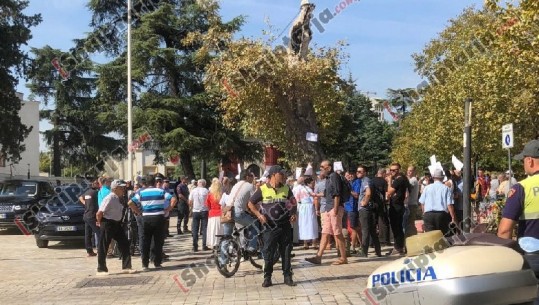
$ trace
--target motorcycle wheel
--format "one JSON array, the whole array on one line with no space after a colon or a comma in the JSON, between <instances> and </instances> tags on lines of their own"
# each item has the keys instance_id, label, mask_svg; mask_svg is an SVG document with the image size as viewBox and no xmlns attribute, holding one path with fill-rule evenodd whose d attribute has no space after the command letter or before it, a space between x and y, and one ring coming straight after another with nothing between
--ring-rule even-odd
<instances>
[{"instance_id":1,"label":"motorcycle wheel","mask_svg":"<svg viewBox=\"0 0 539 305\"><path fill-rule=\"evenodd\" d=\"M241 262L242 252L238 243L234 239L230 238L222 238L218 245L217 250L214 257L214 261L218 271L220 274L227 278L232 277L237 271ZM225 264L220 261L222 249L227 249L227 252L223 255L227 258Z\"/></svg>"}]
</instances>

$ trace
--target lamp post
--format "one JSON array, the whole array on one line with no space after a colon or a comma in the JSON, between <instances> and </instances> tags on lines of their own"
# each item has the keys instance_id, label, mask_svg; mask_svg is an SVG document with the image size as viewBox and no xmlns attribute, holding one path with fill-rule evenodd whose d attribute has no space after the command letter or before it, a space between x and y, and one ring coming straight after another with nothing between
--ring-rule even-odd
<instances>
[{"instance_id":1,"label":"lamp post","mask_svg":"<svg viewBox=\"0 0 539 305\"><path fill-rule=\"evenodd\" d=\"M472 138L471 129L472 103L472 98L468 98L465 100L464 121L464 125L463 152L464 158L463 173L463 229L465 233L469 233L471 224L471 208L470 204L471 184L471 136Z\"/></svg>"},{"instance_id":2,"label":"lamp post","mask_svg":"<svg viewBox=\"0 0 539 305\"><path fill-rule=\"evenodd\" d=\"M127 142L128 150L127 148L128 156L128 180L133 180L133 158L131 150L132 144L132 131L132 92L131 59L131 27L132 15L131 17L132 9L132 1L128 0L127 3L128 7L127 8L128 12L127 13L127 101L128 129Z\"/></svg>"}]
</instances>

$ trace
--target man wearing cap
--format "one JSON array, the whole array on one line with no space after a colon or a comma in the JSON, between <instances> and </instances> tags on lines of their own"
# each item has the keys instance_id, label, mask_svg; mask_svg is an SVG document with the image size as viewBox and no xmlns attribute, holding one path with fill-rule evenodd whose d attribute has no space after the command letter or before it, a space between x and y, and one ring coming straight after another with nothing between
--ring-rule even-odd
<instances>
[{"instance_id":1,"label":"man wearing cap","mask_svg":"<svg viewBox=\"0 0 539 305\"><path fill-rule=\"evenodd\" d=\"M512 187L507 197L507 201L502 213L502 218L498 230L498 236L502 238L511 239L514 228L518 221L518 230L517 237L531 237L539 239L539 140L532 140L526 144L522 152L514 157L518 160L523 160L523 164L524 170L528 177Z\"/></svg>"},{"instance_id":2,"label":"man wearing cap","mask_svg":"<svg viewBox=\"0 0 539 305\"><path fill-rule=\"evenodd\" d=\"M141 257L143 270L147 272L149 263L151 246L153 241L154 246L153 250L155 268L162 268L161 264L163 260L163 248L165 233L165 214L174 208L176 204L176 198L172 196L169 192L163 190L161 186L163 181L162 177L157 177L153 180L155 187L146 188L141 190L132 197L128 204L135 214L143 216L143 238L142 253ZM142 211L136 206L138 205L142 206Z\"/></svg>"},{"instance_id":3,"label":"man wearing cap","mask_svg":"<svg viewBox=\"0 0 539 305\"><path fill-rule=\"evenodd\" d=\"M292 278L291 258L291 254L293 246L293 236L291 222L296 221L296 201L289 187L285 183L285 174L280 166L274 165L268 170L268 182L262 185L251 197L248 203L249 209L257 218L263 226L263 231L264 249L262 249L264 260L264 279L262 287L269 287L273 285L271 279L273 271L274 258L273 254L279 246L282 263L282 267L284 278L284 283L289 286L296 286ZM255 205L260 203L260 209Z\"/></svg>"},{"instance_id":4,"label":"man wearing cap","mask_svg":"<svg viewBox=\"0 0 539 305\"><path fill-rule=\"evenodd\" d=\"M451 189L442 182L445 176L441 169L435 169L433 175L434 183L427 185L420 197L419 202L422 206L424 226L426 232L437 230L441 230L444 235L449 232L449 224L452 222L456 223L456 219L455 210L453 204L453 195Z\"/></svg>"},{"instance_id":5,"label":"man wearing cap","mask_svg":"<svg viewBox=\"0 0 539 305\"><path fill-rule=\"evenodd\" d=\"M96 215L96 225L100 227L100 237L98 251L98 262L97 275L104 275L108 274L108 269L106 265L106 252L113 238L118 244L122 260L122 269L124 273L135 273L131 268L131 257L129 249L129 241L128 241L122 226L121 221L123 214L123 206L120 199L124 194L126 185L124 181L120 180L114 180L111 184L111 193L105 197Z\"/></svg>"}]
</instances>

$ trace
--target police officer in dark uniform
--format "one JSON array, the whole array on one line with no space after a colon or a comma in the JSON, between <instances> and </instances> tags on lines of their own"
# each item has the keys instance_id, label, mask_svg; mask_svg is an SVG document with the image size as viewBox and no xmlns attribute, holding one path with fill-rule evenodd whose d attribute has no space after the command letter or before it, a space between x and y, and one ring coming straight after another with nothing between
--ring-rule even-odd
<instances>
[{"instance_id":1,"label":"police officer in dark uniform","mask_svg":"<svg viewBox=\"0 0 539 305\"><path fill-rule=\"evenodd\" d=\"M289 286L295 286L292 276L291 263L291 254L293 246L293 236L291 222L296 221L296 202L290 188L284 183L285 175L281 167L277 165L270 167L268 174L268 182L260 187L252 196L248 202L248 206L251 211L263 225L263 233L264 247L262 251L264 259L264 279L262 287L268 287L272 286L271 278L273 271L273 255L278 245L279 247L282 263L282 267L284 278L284 283ZM260 208L255 207L257 203L260 203Z\"/></svg>"}]
</instances>

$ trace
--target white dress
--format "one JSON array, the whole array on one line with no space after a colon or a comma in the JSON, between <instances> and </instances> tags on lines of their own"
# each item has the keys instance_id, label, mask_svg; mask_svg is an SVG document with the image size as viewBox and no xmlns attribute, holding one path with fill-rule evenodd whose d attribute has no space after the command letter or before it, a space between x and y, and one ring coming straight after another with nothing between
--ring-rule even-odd
<instances>
[{"instance_id":1,"label":"white dress","mask_svg":"<svg viewBox=\"0 0 539 305\"><path fill-rule=\"evenodd\" d=\"M313 192L311 188L307 186L302 186L296 194L296 199L298 203L298 215L299 237L300 240L312 240L318 238L318 224L316 218L316 214L313 197L311 195Z\"/></svg>"}]
</instances>

